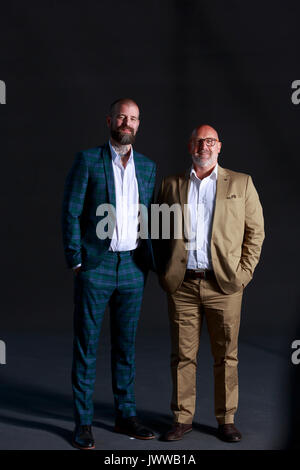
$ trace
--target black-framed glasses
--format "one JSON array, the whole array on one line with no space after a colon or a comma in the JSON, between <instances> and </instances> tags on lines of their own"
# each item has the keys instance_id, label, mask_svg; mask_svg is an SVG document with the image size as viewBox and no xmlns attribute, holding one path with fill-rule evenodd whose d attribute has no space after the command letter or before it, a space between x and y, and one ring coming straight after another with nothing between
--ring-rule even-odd
<instances>
[{"instance_id":1,"label":"black-framed glasses","mask_svg":"<svg viewBox=\"0 0 300 470\"><path fill-rule=\"evenodd\" d=\"M220 140L213 138L206 138L202 139L194 139L195 144L200 145L200 143L207 143L205 144L209 147L213 147L217 141L218 143L219 141Z\"/></svg>"}]
</instances>

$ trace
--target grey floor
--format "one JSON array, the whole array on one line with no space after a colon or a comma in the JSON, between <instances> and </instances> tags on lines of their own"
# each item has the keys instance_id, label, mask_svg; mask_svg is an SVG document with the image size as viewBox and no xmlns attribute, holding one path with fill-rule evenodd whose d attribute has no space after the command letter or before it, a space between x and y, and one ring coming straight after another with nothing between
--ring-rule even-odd
<instances>
[{"instance_id":1,"label":"grey floor","mask_svg":"<svg viewBox=\"0 0 300 470\"><path fill-rule=\"evenodd\" d=\"M171 390L169 366L169 346L168 332L160 333L153 331L139 332L137 340L137 369L136 392L138 416L157 433L157 439L149 441L136 440L113 432L114 416L109 362L110 358L108 332L104 329L101 336L97 366L97 381L94 395L95 413L93 428L97 449L112 450L204 450L285 449L289 428L289 395L288 358L240 340L240 399L236 423L243 435L243 440L236 444L228 444L218 440L215 434L216 426L213 409L213 381L212 362L207 334L204 329L199 353L197 410L194 422L194 431L186 436L184 440L173 443L162 442L159 438L160 434L168 429L172 421L169 405ZM6 365L0 365L0 449L55 449L74 450L70 443L73 426L70 375L72 344L72 335L53 334L1 332L1 337L6 343L7 350Z\"/></svg>"}]
</instances>

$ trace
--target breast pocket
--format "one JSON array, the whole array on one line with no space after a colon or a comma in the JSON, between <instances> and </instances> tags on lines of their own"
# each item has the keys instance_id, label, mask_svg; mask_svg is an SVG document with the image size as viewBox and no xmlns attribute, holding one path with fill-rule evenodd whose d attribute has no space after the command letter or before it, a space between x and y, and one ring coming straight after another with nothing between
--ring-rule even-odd
<instances>
[{"instance_id":1,"label":"breast pocket","mask_svg":"<svg viewBox=\"0 0 300 470\"><path fill-rule=\"evenodd\" d=\"M224 203L224 207L227 214L232 216L236 218L244 217L245 213L245 201L243 197L234 196L229 196L225 199Z\"/></svg>"}]
</instances>

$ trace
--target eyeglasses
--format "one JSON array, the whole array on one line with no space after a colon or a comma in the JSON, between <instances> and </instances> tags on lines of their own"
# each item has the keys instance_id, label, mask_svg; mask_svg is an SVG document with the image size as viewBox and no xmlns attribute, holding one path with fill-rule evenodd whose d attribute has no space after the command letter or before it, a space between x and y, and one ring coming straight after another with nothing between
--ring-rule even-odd
<instances>
[{"instance_id":1,"label":"eyeglasses","mask_svg":"<svg viewBox=\"0 0 300 470\"><path fill-rule=\"evenodd\" d=\"M220 140L213 138L205 138L203 139L194 139L194 143L198 145L200 145L200 143L207 143L205 144L209 147L213 147L217 141L218 143L219 141Z\"/></svg>"}]
</instances>

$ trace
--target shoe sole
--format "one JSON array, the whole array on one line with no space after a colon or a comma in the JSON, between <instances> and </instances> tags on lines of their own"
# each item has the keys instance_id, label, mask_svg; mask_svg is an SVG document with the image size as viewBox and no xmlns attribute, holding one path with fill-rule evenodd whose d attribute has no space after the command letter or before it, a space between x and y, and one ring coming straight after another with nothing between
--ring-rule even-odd
<instances>
[{"instance_id":1,"label":"shoe sole","mask_svg":"<svg viewBox=\"0 0 300 470\"><path fill-rule=\"evenodd\" d=\"M231 439L227 439L221 436L218 436L220 440L224 441L222 442L232 443L236 443L241 441L241 438L230 440Z\"/></svg>"},{"instance_id":2,"label":"shoe sole","mask_svg":"<svg viewBox=\"0 0 300 470\"><path fill-rule=\"evenodd\" d=\"M184 435L192 431L194 429L190 429L186 431L185 431L182 436L183 437L180 437L172 439L164 439L165 441L170 442L178 441L183 439Z\"/></svg>"},{"instance_id":3,"label":"shoe sole","mask_svg":"<svg viewBox=\"0 0 300 470\"><path fill-rule=\"evenodd\" d=\"M154 439L156 438L155 434L154 436L146 437L137 436L137 435L126 432L125 433L122 429L114 427L114 432L130 436L131 437L142 440L149 440Z\"/></svg>"},{"instance_id":4,"label":"shoe sole","mask_svg":"<svg viewBox=\"0 0 300 470\"><path fill-rule=\"evenodd\" d=\"M91 447L82 447L77 444L73 441L72 442L73 447L74 447L81 450L91 450L95 449L95 445Z\"/></svg>"}]
</instances>

